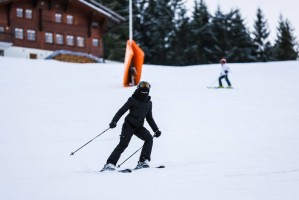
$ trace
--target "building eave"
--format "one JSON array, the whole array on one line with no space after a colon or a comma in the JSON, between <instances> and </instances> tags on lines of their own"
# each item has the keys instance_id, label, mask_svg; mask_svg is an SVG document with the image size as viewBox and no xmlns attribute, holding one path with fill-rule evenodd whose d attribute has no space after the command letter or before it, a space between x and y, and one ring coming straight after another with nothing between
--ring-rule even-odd
<instances>
[{"instance_id":1,"label":"building eave","mask_svg":"<svg viewBox=\"0 0 299 200\"><path fill-rule=\"evenodd\" d=\"M126 19L114 12L108 8L92 0L77 0L81 3L91 8L96 11L113 20L113 21L117 23L121 23L125 21Z\"/></svg>"},{"instance_id":2,"label":"building eave","mask_svg":"<svg viewBox=\"0 0 299 200\"><path fill-rule=\"evenodd\" d=\"M3 3L7 3L12 1L10 0L0 0L0 4Z\"/></svg>"}]
</instances>

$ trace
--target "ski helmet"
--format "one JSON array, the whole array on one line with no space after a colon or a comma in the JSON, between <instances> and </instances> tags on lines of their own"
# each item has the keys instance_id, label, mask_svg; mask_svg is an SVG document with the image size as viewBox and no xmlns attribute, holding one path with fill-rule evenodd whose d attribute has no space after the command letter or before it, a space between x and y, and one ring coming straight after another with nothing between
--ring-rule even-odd
<instances>
[{"instance_id":1,"label":"ski helmet","mask_svg":"<svg viewBox=\"0 0 299 200\"><path fill-rule=\"evenodd\" d=\"M224 58L223 57L220 61L221 64L225 64L226 63L226 59Z\"/></svg>"},{"instance_id":2,"label":"ski helmet","mask_svg":"<svg viewBox=\"0 0 299 200\"><path fill-rule=\"evenodd\" d=\"M137 89L140 89L145 88L149 90L151 87L151 86L148 82L144 81L142 81L137 85Z\"/></svg>"}]
</instances>

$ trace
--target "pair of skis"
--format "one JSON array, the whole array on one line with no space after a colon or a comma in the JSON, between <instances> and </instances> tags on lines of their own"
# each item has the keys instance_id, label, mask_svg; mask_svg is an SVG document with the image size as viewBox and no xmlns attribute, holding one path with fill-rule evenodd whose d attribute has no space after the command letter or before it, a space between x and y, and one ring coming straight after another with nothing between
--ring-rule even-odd
<instances>
[{"instance_id":1,"label":"pair of skis","mask_svg":"<svg viewBox=\"0 0 299 200\"><path fill-rule=\"evenodd\" d=\"M118 170L113 170L121 173L132 173L134 171L142 169L149 169L147 168L135 168L133 169L128 168L124 169ZM153 168L160 168L158 169L165 168L165 166L163 165L159 165L161 166L157 166ZM105 172L106 170L105 171L101 170L100 172Z\"/></svg>"},{"instance_id":2,"label":"pair of skis","mask_svg":"<svg viewBox=\"0 0 299 200\"><path fill-rule=\"evenodd\" d=\"M235 89L232 87L206 87L209 89Z\"/></svg>"}]
</instances>

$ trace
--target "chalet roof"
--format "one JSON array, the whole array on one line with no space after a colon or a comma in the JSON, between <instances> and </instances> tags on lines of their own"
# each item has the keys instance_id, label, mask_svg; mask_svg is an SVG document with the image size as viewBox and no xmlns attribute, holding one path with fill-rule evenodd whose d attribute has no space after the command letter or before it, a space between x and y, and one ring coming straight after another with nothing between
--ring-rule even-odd
<instances>
[{"instance_id":1,"label":"chalet roof","mask_svg":"<svg viewBox=\"0 0 299 200\"><path fill-rule=\"evenodd\" d=\"M110 9L97 2L93 0L80 0L78 1L88 6L96 11L101 13L109 18L110 18L117 22L118 23L120 23L126 20L126 19Z\"/></svg>"},{"instance_id":2,"label":"chalet roof","mask_svg":"<svg viewBox=\"0 0 299 200\"><path fill-rule=\"evenodd\" d=\"M8 2L10 0L0 0L0 3L4 2Z\"/></svg>"}]
</instances>

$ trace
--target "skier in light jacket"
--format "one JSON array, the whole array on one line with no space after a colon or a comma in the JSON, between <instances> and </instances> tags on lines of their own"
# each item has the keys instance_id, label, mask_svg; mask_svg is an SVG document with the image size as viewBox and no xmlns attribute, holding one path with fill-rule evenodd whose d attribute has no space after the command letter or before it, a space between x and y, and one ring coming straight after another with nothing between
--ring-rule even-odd
<instances>
[{"instance_id":1,"label":"skier in light jacket","mask_svg":"<svg viewBox=\"0 0 299 200\"><path fill-rule=\"evenodd\" d=\"M233 87L231 85L231 83L228 78L228 74L231 72L230 67L229 67L225 58L223 58L220 60L221 66L221 71L219 79L218 77L219 83L219 88L223 88L222 79L225 79L229 88Z\"/></svg>"}]
</instances>

